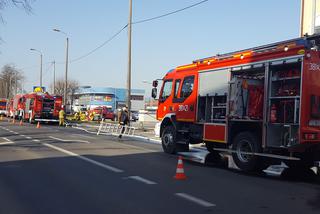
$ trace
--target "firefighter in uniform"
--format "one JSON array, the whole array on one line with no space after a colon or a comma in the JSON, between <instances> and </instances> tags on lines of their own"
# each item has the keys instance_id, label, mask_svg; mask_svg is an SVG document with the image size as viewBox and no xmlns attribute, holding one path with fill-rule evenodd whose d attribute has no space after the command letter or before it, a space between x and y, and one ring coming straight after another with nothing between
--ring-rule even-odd
<instances>
[{"instance_id":1,"label":"firefighter in uniform","mask_svg":"<svg viewBox=\"0 0 320 214\"><path fill-rule=\"evenodd\" d=\"M59 112L59 126L63 126L64 125L65 113L63 106L62 106L61 110Z\"/></svg>"}]
</instances>

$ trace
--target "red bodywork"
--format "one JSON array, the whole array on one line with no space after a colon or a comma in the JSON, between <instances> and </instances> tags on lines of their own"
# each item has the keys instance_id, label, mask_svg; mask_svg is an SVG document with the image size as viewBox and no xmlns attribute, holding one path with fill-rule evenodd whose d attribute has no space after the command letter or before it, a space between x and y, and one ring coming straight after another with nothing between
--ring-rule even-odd
<instances>
[{"instance_id":1,"label":"red bodywork","mask_svg":"<svg viewBox=\"0 0 320 214\"><path fill-rule=\"evenodd\" d=\"M17 118L19 115L19 111L23 110L25 106L24 107L25 102L24 98L24 94L18 94L13 97L12 104L10 101L10 108L9 106L10 112L10 116L15 117L13 118Z\"/></svg>"},{"instance_id":2,"label":"red bodywork","mask_svg":"<svg viewBox=\"0 0 320 214\"><path fill-rule=\"evenodd\" d=\"M97 116L101 118L106 119L114 120L115 116L113 110L112 112L112 108L109 108L105 106L100 106L98 107L97 107L92 110L95 114L95 116Z\"/></svg>"},{"instance_id":3,"label":"red bodywork","mask_svg":"<svg viewBox=\"0 0 320 214\"><path fill-rule=\"evenodd\" d=\"M25 100L24 107L25 105L24 112L24 118L25 120L29 120L30 122L35 121L50 121L54 122L58 121L58 118L59 112L61 108L62 99L60 96L56 97L48 94L46 93L32 93L24 95Z\"/></svg>"},{"instance_id":4,"label":"red bodywork","mask_svg":"<svg viewBox=\"0 0 320 214\"><path fill-rule=\"evenodd\" d=\"M63 97L59 95L53 95L54 101L54 109L53 116L54 118L58 118L59 116L59 112L62 108Z\"/></svg>"},{"instance_id":5,"label":"red bodywork","mask_svg":"<svg viewBox=\"0 0 320 214\"><path fill-rule=\"evenodd\" d=\"M0 114L2 115L6 115L7 113L6 114L7 110L7 99L0 99Z\"/></svg>"},{"instance_id":6,"label":"red bodywork","mask_svg":"<svg viewBox=\"0 0 320 214\"><path fill-rule=\"evenodd\" d=\"M296 135L297 141L300 146L295 145L295 149L305 149L313 145L319 145L320 140L320 52L310 48L309 45L297 39L298 40L279 43L271 48L266 48L262 51L254 49L236 52L220 56L216 56L195 61L191 64L180 66L168 72L163 79L163 84L160 93L157 114L157 119L163 121L169 117L169 123L176 123L175 127L182 127L181 132L186 133L190 132L191 127L198 126L197 130L202 132L202 142L212 142L227 145L232 143L232 127L228 126L231 116L228 112L228 107L225 117L221 117L221 122L204 122L199 119L197 115L203 109L199 109L199 89L201 85L199 78L201 73L219 70L225 70L225 77L230 81L233 67L251 65L260 63L264 65L270 62L270 68L273 61L294 58L299 58L301 65L301 89L286 89L296 92L300 96L298 105L300 105L300 115L298 118L299 127ZM248 111L250 117L254 118L258 118L266 123L270 122L267 115L270 115L271 106L264 99L264 90L269 91L268 87L264 88L259 86L255 86L249 85L247 88L251 94L250 98L254 100L248 101L250 108ZM194 78L192 93L185 98L181 98L182 83L191 76ZM267 148L270 143L267 137L267 131L261 128L261 134L264 148ZM163 98L164 88L167 81L172 81L172 87L169 95ZM293 68L289 75L294 78L296 74ZM285 105L283 100L280 104ZM290 101L285 104L291 105ZM303 147L304 143L309 146ZM262 115L265 110L266 115ZM230 103L226 102L229 107ZM160 127L160 135L162 130ZM226 80L226 85L229 84Z\"/></svg>"}]
</instances>

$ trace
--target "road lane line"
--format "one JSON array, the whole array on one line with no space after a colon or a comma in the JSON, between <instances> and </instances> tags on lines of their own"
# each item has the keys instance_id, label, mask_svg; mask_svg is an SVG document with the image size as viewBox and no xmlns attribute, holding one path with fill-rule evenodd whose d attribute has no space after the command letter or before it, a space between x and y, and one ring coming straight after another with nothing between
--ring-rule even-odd
<instances>
[{"instance_id":1,"label":"road lane line","mask_svg":"<svg viewBox=\"0 0 320 214\"><path fill-rule=\"evenodd\" d=\"M2 137L3 139L9 142L14 142L5 137Z\"/></svg>"},{"instance_id":2,"label":"road lane line","mask_svg":"<svg viewBox=\"0 0 320 214\"><path fill-rule=\"evenodd\" d=\"M113 167L109 165L104 164L88 158L75 153L69 151L56 146L50 145L52 144L43 143L42 145L49 147L53 149L61 152L71 156L76 157L87 162L91 163L95 165L103 168L113 172L119 173L124 172L123 170Z\"/></svg>"},{"instance_id":3,"label":"road lane line","mask_svg":"<svg viewBox=\"0 0 320 214\"><path fill-rule=\"evenodd\" d=\"M128 176L130 177L125 177L125 179L129 178L127 179L133 179L149 185L153 185L157 184L157 183L150 180L148 180L142 177L138 176Z\"/></svg>"},{"instance_id":4,"label":"road lane line","mask_svg":"<svg viewBox=\"0 0 320 214\"><path fill-rule=\"evenodd\" d=\"M17 132L13 132L13 133L18 135L20 133Z\"/></svg>"},{"instance_id":5,"label":"road lane line","mask_svg":"<svg viewBox=\"0 0 320 214\"><path fill-rule=\"evenodd\" d=\"M27 139L32 139L32 137L26 136Z\"/></svg>"},{"instance_id":6,"label":"road lane line","mask_svg":"<svg viewBox=\"0 0 320 214\"><path fill-rule=\"evenodd\" d=\"M93 137L81 134L71 134L74 136L82 137L90 139L95 139L97 138Z\"/></svg>"},{"instance_id":7,"label":"road lane line","mask_svg":"<svg viewBox=\"0 0 320 214\"><path fill-rule=\"evenodd\" d=\"M34 142L40 142L40 140L36 139L31 140Z\"/></svg>"},{"instance_id":8,"label":"road lane line","mask_svg":"<svg viewBox=\"0 0 320 214\"><path fill-rule=\"evenodd\" d=\"M80 142L90 144L90 142L89 141L81 140L67 140L58 138L51 136L49 136L49 138L60 141L65 142Z\"/></svg>"},{"instance_id":9,"label":"road lane line","mask_svg":"<svg viewBox=\"0 0 320 214\"><path fill-rule=\"evenodd\" d=\"M7 141L5 142L1 142L0 145L6 145L15 143L7 138L3 137L2 138Z\"/></svg>"},{"instance_id":10,"label":"road lane line","mask_svg":"<svg viewBox=\"0 0 320 214\"><path fill-rule=\"evenodd\" d=\"M175 195L182 198L195 203L204 207L215 207L216 205L211 203L195 197L187 194L185 193L175 193Z\"/></svg>"},{"instance_id":11,"label":"road lane line","mask_svg":"<svg viewBox=\"0 0 320 214\"><path fill-rule=\"evenodd\" d=\"M0 146L3 145L13 144L15 142L0 142Z\"/></svg>"},{"instance_id":12,"label":"road lane line","mask_svg":"<svg viewBox=\"0 0 320 214\"><path fill-rule=\"evenodd\" d=\"M18 135L21 137L27 137L24 135Z\"/></svg>"}]
</instances>

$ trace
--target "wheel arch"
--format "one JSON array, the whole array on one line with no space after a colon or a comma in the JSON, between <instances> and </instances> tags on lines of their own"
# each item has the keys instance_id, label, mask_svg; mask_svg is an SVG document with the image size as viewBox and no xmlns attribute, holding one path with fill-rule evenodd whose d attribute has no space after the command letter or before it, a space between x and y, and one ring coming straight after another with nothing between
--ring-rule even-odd
<instances>
[{"instance_id":1,"label":"wheel arch","mask_svg":"<svg viewBox=\"0 0 320 214\"><path fill-rule=\"evenodd\" d=\"M166 127L172 125L176 130L177 125L176 118L175 114L169 114L165 116L161 122L160 129L160 138L162 135L163 131L165 128Z\"/></svg>"},{"instance_id":2,"label":"wheel arch","mask_svg":"<svg viewBox=\"0 0 320 214\"><path fill-rule=\"evenodd\" d=\"M261 145L262 143L262 124L258 123L260 124L250 122L246 123L242 122L235 122L237 123L232 123L229 127L228 140L229 138L228 143L230 145L234 144L233 143L234 138L239 134L243 132L251 132L256 135Z\"/></svg>"}]
</instances>

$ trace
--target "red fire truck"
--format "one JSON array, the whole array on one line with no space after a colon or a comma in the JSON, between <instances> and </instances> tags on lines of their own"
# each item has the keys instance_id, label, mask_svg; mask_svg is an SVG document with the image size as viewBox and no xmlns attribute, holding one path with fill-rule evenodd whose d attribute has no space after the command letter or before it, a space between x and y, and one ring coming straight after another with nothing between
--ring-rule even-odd
<instances>
[{"instance_id":1,"label":"red fire truck","mask_svg":"<svg viewBox=\"0 0 320 214\"><path fill-rule=\"evenodd\" d=\"M7 99L3 98L0 98L0 115L7 115Z\"/></svg>"},{"instance_id":2,"label":"red fire truck","mask_svg":"<svg viewBox=\"0 0 320 214\"><path fill-rule=\"evenodd\" d=\"M16 119L18 118L21 111L23 111L25 103L24 100L25 100L24 98L24 94L18 94L14 96L12 102L10 102L10 107L9 105L10 113L10 117L16 118Z\"/></svg>"},{"instance_id":3,"label":"red fire truck","mask_svg":"<svg viewBox=\"0 0 320 214\"><path fill-rule=\"evenodd\" d=\"M35 93L26 94L24 97L25 107L24 111L23 118L31 123L36 122L34 121L45 122L58 122L58 117L62 102L62 97L60 96L52 96L47 93L33 92Z\"/></svg>"},{"instance_id":4,"label":"red fire truck","mask_svg":"<svg viewBox=\"0 0 320 214\"><path fill-rule=\"evenodd\" d=\"M160 92L157 119L161 121L160 132L163 150L168 153L188 150L189 144L204 143L209 151L218 157L220 152L230 152L236 164L243 171L252 171L261 170L271 164L283 161L290 167L304 168L313 166L314 163L320 160L320 80L320 35L314 35L271 44L253 48L215 56L193 61L191 64L180 66L168 72L163 79L163 84ZM153 81L152 97L156 98L158 81Z\"/></svg>"}]
</instances>

